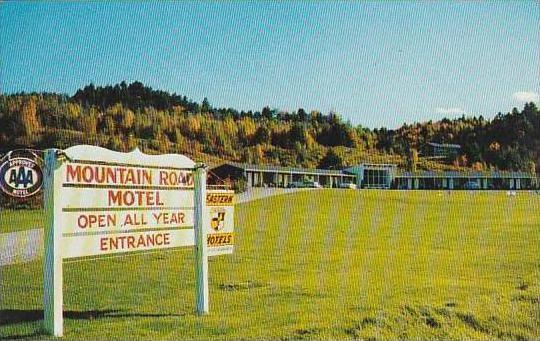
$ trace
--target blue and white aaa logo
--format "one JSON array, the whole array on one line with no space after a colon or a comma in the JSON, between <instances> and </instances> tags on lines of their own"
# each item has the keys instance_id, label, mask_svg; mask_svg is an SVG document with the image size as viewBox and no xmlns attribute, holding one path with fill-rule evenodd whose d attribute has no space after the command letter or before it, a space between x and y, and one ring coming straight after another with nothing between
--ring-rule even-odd
<instances>
[{"instance_id":1,"label":"blue and white aaa logo","mask_svg":"<svg viewBox=\"0 0 540 341\"><path fill-rule=\"evenodd\" d=\"M17 157L8 160L1 165L0 166L0 187L4 193L13 197L22 198L31 196L37 193L41 188L43 179L43 175L40 166L32 159L21 157Z\"/></svg>"}]
</instances>

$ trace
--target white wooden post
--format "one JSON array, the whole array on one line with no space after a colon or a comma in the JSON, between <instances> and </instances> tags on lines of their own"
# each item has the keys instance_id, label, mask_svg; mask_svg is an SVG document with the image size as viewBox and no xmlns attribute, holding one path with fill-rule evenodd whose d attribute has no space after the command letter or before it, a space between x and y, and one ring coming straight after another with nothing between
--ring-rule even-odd
<instances>
[{"instance_id":1,"label":"white wooden post","mask_svg":"<svg viewBox=\"0 0 540 341\"><path fill-rule=\"evenodd\" d=\"M60 226L54 226L59 222L55 220L55 211L59 209L55 203L55 183L61 180L55 171L60 165L57 156L57 150L52 149L48 149L45 153L44 196L46 217L45 232L44 283L44 330L57 338L63 336L63 276L61 246L61 235ZM57 219L61 216L57 214Z\"/></svg>"},{"instance_id":2,"label":"white wooden post","mask_svg":"<svg viewBox=\"0 0 540 341\"><path fill-rule=\"evenodd\" d=\"M207 167L202 164L196 166L195 175L195 186L194 190L195 202L194 220L195 238L195 252L196 274L196 310L199 315L207 314L209 310L208 266L207 241L207 233L205 223L208 219L205 219L206 211L206 185Z\"/></svg>"}]
</instances>

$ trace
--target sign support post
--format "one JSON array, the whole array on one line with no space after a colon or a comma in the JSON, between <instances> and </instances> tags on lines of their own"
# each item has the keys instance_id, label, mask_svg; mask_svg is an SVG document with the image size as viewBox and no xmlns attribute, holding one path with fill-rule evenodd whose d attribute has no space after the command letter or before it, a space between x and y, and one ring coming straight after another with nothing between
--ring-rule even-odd
<instances>
[{"instance_id":1,"label":"sign support post","mask_svg":"<svg viewBox=\"0 0 540 341\"><path fill-rule=\"evenodd\" d=\"M207 167L203 164L198 164L195 169L194 196L194 202L195 206L194 215L195 259L196 267L196 304L197 314L201 315L209 313L209 299L208 276L208 256L207 233L205 223L208 219L205 219L206 211L206 189Z\"/></svg>"},{"instance_id":2,"label":"sign support post","mask_svg":"<svg viewBox=\"0 0 540 341\"><path fill-rule=\"evenodd\" d=\"M55 184L61 180L57 178L55 170L60 166L57 156L57 150L53 149L48 149L45 153L44 195L46 216L45 233L44 281L44 327L47 332L55 337L59 337L63 336L63 276L61 246L61 232L58 226L54 226L59 222L55 220L55 210L59 209L55 203Z\"/></svg>"}]
</instances>

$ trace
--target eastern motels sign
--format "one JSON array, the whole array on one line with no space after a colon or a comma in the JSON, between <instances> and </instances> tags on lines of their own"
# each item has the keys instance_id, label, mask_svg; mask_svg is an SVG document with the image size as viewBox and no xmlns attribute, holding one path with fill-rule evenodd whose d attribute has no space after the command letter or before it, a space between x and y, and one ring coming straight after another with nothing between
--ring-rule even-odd
<instances>
[{"instance_id":1,"label":"eastern motels sign","mask_svg":"<svg viewBox=\"0 0 540 341\"><path fill-rule=\"evenodd\" d=\"M45 232L45 328L57 336L62 336L62 259L189 246L195 246L197 266L197 310L201 313L208 312L207 256L232 253L234 245L234 195L232 191L206 191L206 169L184 156L176 154L160 155L146 155L137 150L130 153L121 153L94 146L75 146L63 151L46 150L44 178L47 225Z\"/></svg>"},{"instance_id":2,"label":"eastern motels sign","mask_svg":"<svg viewBox=\"0 0 540 341\"><path fill-rule=\"evenodd\" d=\"M209 255L229 254L233 252L234 242L234 191L207 191L206 202L209 218L207 241Z\"/></svg>"}]
</instances>

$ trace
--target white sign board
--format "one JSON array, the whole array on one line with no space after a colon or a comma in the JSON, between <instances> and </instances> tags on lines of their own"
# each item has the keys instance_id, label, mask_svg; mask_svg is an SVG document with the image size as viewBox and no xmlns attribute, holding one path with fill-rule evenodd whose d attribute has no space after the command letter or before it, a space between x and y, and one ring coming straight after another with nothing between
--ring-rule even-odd
<instances>
[{"instance_id":1,"label":"white sign board","mask_svg":"<svg viewBox=\"0 0 540 341\"><path fill-rule=\"evenodd\" d=\"M91 161L80 158L75 151L70 149L65 152L70 159L63 163L57 171L61 180L55 191L55 207L59 206L61 213L56 218L57 226L61 226L62 234L62 257L66 258L194 245L193 227L194 198L193 173L194 162L180 155L148 156L136 151L129 154L110 152L96 154L101 156L99 160L94 157ZM134 165L130 162L134 154L139 154ZM142 164L143 159L151 159L150 164Z\"/></svg>"},{"instance_id":2,"label":"white sign board","mask_svg":"<svg viewBox=\"0 0 540 341\"><path fill-rule=\"evenodd\" d=\"M45 196L47 219L45 234L45 328L56 336L62 336L62 259L187 246L195 246L197 282L197 309L201 314L208 311L207 255L232 254L234 242L234 192L227 191L206 191L206 170L196 166L195 162L182 155L146 155L137 150L130 153L121 153L94 146L74 146L60 153L56 150L48 150L46 155L45 176Z\"/></svg>"}]
</instances>

